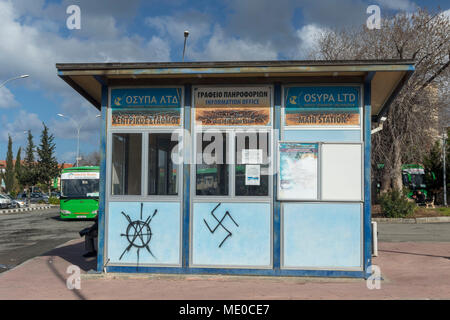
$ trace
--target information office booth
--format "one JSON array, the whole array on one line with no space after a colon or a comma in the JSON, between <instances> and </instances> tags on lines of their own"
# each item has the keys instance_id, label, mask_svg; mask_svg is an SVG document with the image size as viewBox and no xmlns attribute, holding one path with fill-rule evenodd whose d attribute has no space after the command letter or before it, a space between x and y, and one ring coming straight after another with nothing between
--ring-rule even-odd
<instances>
[{"instance_id":1,"label":"information office booth","mask_svg":"<svg viewBox=\"0 0 450 320\"><path fill-rule=\"evenodd\" d=\"M412 61L384 61L280 61L226 62L57 64L58 75L102 112L98 271L117 272L273 275L280 276L367 277L371 263L370 158L371 127L377 126L390 103L414 70Z\"/></svg>"}]
</instances>

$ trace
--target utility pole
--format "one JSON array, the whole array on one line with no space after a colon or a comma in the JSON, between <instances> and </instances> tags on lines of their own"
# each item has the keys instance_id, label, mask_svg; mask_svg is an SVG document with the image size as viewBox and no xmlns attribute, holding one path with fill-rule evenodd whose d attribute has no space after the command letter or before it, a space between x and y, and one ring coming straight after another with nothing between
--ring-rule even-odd
<instances>
[{"instance_id":1,"label":"utility pole","mask_svg":"<svg viewBox=\"0 0 450 320\"><path fill-rule=\"evenodd\" d=\"M443 135L443 148L442 152L443 158L443 181L444 199L444 206L447 207L447 196L446 177L446 147L447 133L445 132L446 128L444 128Z\"/></svg>"}]
</instances>

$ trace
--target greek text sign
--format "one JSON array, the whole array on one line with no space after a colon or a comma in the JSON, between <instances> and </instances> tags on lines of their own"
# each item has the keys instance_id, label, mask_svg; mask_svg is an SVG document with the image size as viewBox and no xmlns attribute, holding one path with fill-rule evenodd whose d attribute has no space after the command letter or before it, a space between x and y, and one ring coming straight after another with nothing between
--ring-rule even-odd
<instances>
[{"instance_id":1,"label":"greek text sign","mask_svg":"<svg viewBox=\"0 0 450 320\"><path fill-rule=\"evenodd\" d=\"M99 172L68 172L66 173L62 173L61 178L63 180L70 179L68 180L77 179L99 179Z\"/></svg>"},{"instance_id":2,"label":"greek text sign","mask_svg":"<svg viewBox=\"0 0 450 320\"><path fill-rule=\"evenodd\" d=\"M285 88L285 113L286 115L285 124L293 126L346 126L350 125L354 126L360 124L359 107L359 87L353 86L325 86L313 87L306 86L302 87L289 87Z\"/></svg>"},{"instance_id":3,"label":"greek text sign","mask_svg":"<svg viewBox=\"0 0 450 320\"><path fill-rule=\"evenodd\" d=\"M111 89L111 96L112 120L112 126L176 126L180 125L181 97L182 92L180 88L133 88L129 89Z\"/></svg>"},{"instance_id":4,"label":"greek text sign","mask_svg":"<svg viewBox=\"0 0 450 320\"><path fill-rule=\"evenodd\" d=\"M194 90L195 108L195 119L203 125L268 125L270 121L271 91L270 87L210 87L206 88L197 88Z\"/></svg>"}]
</instances>

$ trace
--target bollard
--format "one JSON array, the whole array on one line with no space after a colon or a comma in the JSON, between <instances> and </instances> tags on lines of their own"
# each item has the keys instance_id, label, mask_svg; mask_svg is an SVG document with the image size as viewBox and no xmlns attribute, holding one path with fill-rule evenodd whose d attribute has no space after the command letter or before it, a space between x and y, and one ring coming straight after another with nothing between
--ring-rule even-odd
<instances>
[{"instance_id":1,"label":"bollard","mask_svg":"<svg viewBox=\"0 0 450 320\"><path fill-rule=\"evenodd\" d=\"M378 257L378 247L377 240L378 242L377 234L378 236L377 227L377 223L376 221L372 221L372 256Z\"/></svg>"}]
</instances>

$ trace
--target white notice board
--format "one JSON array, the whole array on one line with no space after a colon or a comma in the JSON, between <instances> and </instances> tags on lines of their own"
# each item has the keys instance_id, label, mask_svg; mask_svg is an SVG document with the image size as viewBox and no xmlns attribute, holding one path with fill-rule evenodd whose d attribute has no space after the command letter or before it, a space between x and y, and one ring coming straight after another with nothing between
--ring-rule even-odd
<instances>
[{"instance_id":1,"label":"white notice board","mask_svg":"<svg viewBox=\"0 0 450 320\"><path fill-rule=\"evenodd\" d=\"M322 200L338 200L342 201L351 200L357 201L362 200L362 144L322 144L322 161L321 182Z\"/></svg>"}]
</instances>

